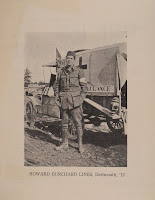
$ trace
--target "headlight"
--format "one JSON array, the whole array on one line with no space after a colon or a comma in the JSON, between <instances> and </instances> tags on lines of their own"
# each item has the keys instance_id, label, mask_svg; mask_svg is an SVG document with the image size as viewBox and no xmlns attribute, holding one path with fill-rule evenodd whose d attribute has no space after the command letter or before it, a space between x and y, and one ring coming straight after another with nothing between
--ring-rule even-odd
<instances>
[{"instance_id":1,"label":"headlight","mask_svg":"<svg viewBox=\"0 0 155 200\"><path fill-rule=\"evenodd\" d=\"M118 97L114 97L111 102L111 108L112 112L117 113L119 112L119 98Z\"/></svg>"}]
</instances>

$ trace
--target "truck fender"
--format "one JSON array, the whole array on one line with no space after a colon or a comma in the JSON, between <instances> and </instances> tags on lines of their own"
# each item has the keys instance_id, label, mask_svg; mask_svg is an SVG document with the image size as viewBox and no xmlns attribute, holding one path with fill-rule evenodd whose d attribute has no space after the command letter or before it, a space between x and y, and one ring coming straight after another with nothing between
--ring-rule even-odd
<instances>
[{"instance_id":1,"label":"truck fender","mask_svg":"<svg viewBox=\"0 0 155 200\"><path fill-rule=\"evenodd\" d=\"M40 100L39 99L35 99L37 98L33 96L29 96L28 98L27 96L27 102L31 102L34 109L36 108L36 106L41 104L41 102L39 103Z\"/></svg>"}]
</instances>

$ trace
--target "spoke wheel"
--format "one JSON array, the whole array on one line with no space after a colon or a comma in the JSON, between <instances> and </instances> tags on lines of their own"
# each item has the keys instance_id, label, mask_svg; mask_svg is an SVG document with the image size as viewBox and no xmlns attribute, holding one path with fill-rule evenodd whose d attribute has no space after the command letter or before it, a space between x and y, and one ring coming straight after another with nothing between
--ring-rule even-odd
<instances>
[{"instance_id":1,"label":"spoke wheel","mask_svg":"<svg viewBox=\"0 0 155 200\"><path fill-rule=\"evenodd\" d=\"M26 105L26 118L28 123L30 127L34 127L35 121L35 112L31 102L28 102Z\"/></svg>"},{"instance_id":2,"label":"spoke wheel","mask_svg":"<svg viewBox=\"0 0 155 200\"><path fill-rule=\"evenodd\" d=\"M77 135L76 128L72 119L70 118L69 117L68 130L68 138L73 140L77 139Z\"/></svg>"},{"instance_id":3,"label":"spoke wheel","mask_svg":"<svg viewBox=\"0 0 155 200\"><path fill-rule=\"evenodd\" d=\"M107 118L107 123L110 130L114 133L122 133L124 129L124 123L122 118L120 119L115 119Z\"/></svg>"},{"instance_id":4,"label":"spoke wheel","mask_svg":"<svg viewBox=\"0 0 155 200\"><path fill-rule=\"evenodd\" d=\"M76 140L77 138L77 133L76 128L72 119L73 118L69 118L68 129L68 138L72 140ZM82 119L82 126L83 132L85 128L84 119Z\"/></svg>"}]
</instances>

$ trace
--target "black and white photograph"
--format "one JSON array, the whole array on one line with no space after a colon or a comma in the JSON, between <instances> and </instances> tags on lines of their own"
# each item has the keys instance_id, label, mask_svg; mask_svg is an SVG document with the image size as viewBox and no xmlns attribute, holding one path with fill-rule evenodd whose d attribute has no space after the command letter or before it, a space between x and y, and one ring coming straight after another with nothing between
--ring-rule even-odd
<instances>
[{"instance_id":1,"label":"black and white photograph","mask_svg":"<svg viewBox=\"0 0 155 200\"><path fill-rule=\"evenodd\" d=\"M1 93L0 104L1 116L0 135L1 139L0 152L0 200L49 200L53 199L60 200L96 200L154 200L154 170L155 166L154 159L154 100L154 38L154 2L150 0L139 0L133 1L97 0L93 1L85 0L74 1L70 0L1 0L0 6L1 12L1 35L0 39L1 75L0 81Z\"/></svg>"},{"instance_id":2,"label":"black and white photograph","mask_svg":"<svg viewBox=\"0 0 155 200\"><path fill-rule=\"evenodd\" d=\"M24 50L25 59L24 78L24 166L73 167L127 167L127 30L114 32L82 32L60 32L31 32L25 33Z\"/></svg>"}]
</instances>

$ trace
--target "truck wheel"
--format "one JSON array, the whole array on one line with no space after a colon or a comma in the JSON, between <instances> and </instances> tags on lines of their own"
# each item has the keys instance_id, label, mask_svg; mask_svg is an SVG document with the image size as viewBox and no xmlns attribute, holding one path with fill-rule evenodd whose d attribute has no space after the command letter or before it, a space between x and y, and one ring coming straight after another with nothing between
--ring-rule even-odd
<instances>
[{"instance_id":1,"label":"truck wheel","mask_svg":"<svg viewBox=\"0 0 155 200\"><path fill-rule=\"evenodd\" d=\"M123 133L124 129L124 122L122 118L120 119L112 119L108 117L107 118L107 123L110 130L114 133Z\"/></svg>"},{"instance_id":2,"label":"truck wheel","mask_svg":"<svg viewBox=\"0 0 155 200\"><path fill-rule=\"evenodd\" d=\"M70 118L69 117L68 130L68 138L74 140L78 139L77 138L76 128L72 119Z\"/></svg>"},{"instance_id":3,"label":"truck wheel","mask_svg":"<svg viewBox=\"0 0 155 200\"><path fill-rule=\"evenodd\" d=\"M72 119L73 118L69 118L68 131L68 138L74 140L78 139L77 138L77 135L76 128ZM83 132L85 128L84 119L82 121L82 126Z\"/></svg>"},{"instance_id":4,"label":"truck wheel","mask_svg":"<svg viewBox=\"0 0 155 200\"><path fill-rule=\"evenodd\" d=\"M28 124L32 129L34 127L35 121L35 111L31 102L27 102L26 107L26 119L28 123Z\"/></svg>"}]
</instances>

